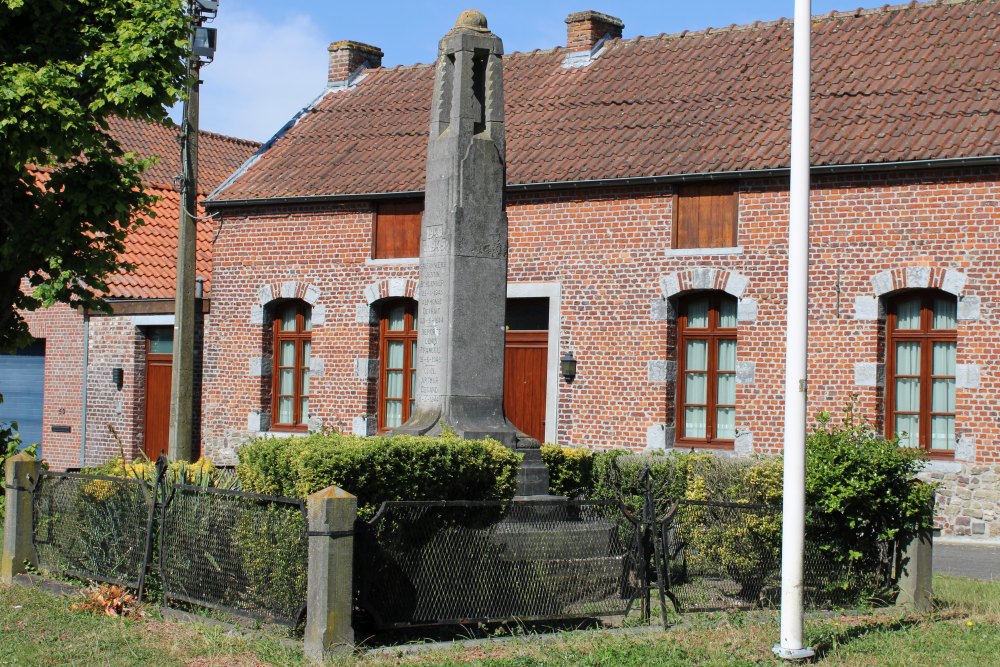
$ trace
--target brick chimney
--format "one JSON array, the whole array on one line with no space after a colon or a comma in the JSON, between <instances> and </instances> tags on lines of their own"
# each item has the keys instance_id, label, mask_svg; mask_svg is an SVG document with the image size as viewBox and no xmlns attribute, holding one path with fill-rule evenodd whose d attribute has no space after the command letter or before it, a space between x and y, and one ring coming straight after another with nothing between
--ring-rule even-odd
<instances>
[{"instance_id":1,"label":"brick chimney","mask_svg":"<svg viewBox=\"0 0 1000 667\"><path fill-rule=\"evenodd\" d=\"M594 11L584 11L571 14L565 19L567 26L567 49L572 52L591 51L597 43L606 36L613 38L621 38L623 30L624 23L618 18Z\"/></svg>"},{"instance_id":2,"label":"brick chimney","mask_svg":"<svg viewBox=\"0 0 1000 667\"><path fill-rule=\"evenodd\" d=\"M346 83L360 68L376 68L381 66L383 53L379 48L358 42L345 40L329 44L328 84Z\"/></svg>"}]
</instances>

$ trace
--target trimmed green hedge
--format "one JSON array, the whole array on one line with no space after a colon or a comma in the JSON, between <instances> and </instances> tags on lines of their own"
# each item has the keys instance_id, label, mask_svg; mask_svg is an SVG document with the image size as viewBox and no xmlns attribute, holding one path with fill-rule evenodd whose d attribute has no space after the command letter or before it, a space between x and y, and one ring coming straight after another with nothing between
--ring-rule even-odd
<instances>
[{"instance_id":1,"label":"trimmed green hedge","mask_svg":"<svg viewBox=\"0 0 1000 667\"><path fill-rule=\"evenodd\" d=\"M283 439L259 439L246 444L239 451L238 477L243 490L272 495L304 498L331 485L342 488L358 497L360 516L372 516L381 502L389 500L478 500L511 498L515 493L520 456L498 442L488 439L480 441L462 440L455 437L432 438L411 436L361 437L336 434L316 435Z\"/></svg>"}]
</instances>

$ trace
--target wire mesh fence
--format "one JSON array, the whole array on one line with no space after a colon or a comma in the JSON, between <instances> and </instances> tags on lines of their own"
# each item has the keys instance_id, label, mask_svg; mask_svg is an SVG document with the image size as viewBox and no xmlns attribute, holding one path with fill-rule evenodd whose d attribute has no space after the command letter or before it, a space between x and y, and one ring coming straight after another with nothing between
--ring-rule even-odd
<instances>
[{"instance_id":1,"label":"wire mesh fence","mask_svg":"<svg viewBox=\"0 0 1000 667\"><path fill-rule=\"evenodd\" d=\"M700 611L730 609L775 608L780 607L782 511L778 506L687 500L675 502L661 526L665 566L665 588L678 611ZM896 548L891 542L880 545L876 567L858 567L849 565L841 554L829 550L815 530L807 529L804 564L804 600L807 608L829 608L849 606L891 597L896 567Z\"/></svg>"},{"instance_id":2,"label":"wire mesh fence","mask_svg":"<svg viewBox=\"0 0 1000 667\"><path fill-rule=\"evenodd\" d=\"M139 588L146 568L146 539L153 494L151 486L142 480L73 473L54 473L42 472L33 490L34 543L41 568L57 574Z\"/></svg>"},{"instance_id":3,"label":"wire mesh fence","mask_svg":"<svg viewBox=\"0 0 1000 667\"><path fill-rule=\"evenodd\" d=\"M376 628L497 621L516 619L527 621L626 614L640 591L642 580L636 522L620 503L605 501L514 501L386 502L371 522L359 522L356 552L360 606Z\"/></svg>"},{"instance_id":4,"label":"wire mesh fence","mask_svg":"<svg viewBox=\"0 0 1000 667\"><path fill-rule=\"evenodd\" d=\"M302 501L242 492L174 484L163 507L160 540L160 571L163 583L164 597L168 600L225 610L274 622L295 625L303 618L306 599L308 545L304 505Z\"/></svg>"}]
</instances>

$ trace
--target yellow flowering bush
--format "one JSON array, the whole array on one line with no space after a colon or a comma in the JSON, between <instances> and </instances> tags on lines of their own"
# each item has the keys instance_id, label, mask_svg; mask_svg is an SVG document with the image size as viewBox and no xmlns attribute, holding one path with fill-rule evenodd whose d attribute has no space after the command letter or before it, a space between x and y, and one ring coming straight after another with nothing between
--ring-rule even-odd
<instances>
[{"instance_id":1,"label":"yellow flowering bush","mask_svg":"<svg viewBox=\"0 0 1000 667\"><path fill-rule=\"evenodd\" d=\"M213 486L219 480L219 470L210 459L203 457L196 462L178 461L171 462L167 469L166 478L169 483L179 483L202 486ZM117 457L100 466L86 471L96 474L142 480L152 484L156 478L156 462L143 459L129 462ZM110 486L109 482L96 481L91 483L95 491L102 488L101 484Z\"/></svg>"}]
</instances>

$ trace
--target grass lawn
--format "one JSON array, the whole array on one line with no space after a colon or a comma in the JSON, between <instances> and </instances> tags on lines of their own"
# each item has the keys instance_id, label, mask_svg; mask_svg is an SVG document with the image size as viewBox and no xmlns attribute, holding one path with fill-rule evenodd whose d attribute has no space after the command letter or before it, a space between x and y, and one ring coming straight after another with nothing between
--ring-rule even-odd
<instances>
[{"instance_id":1,"label":"grass lawn","mask_svg":"<svg viewBox=\"0 0 1000 667\"><path fill-rule=\"evenodd\" d=\"M137 621L91 616L68 611L69 599L29 588L0 586L0 665L136 665L243 666L304 664L300 650L278 636L262 633L236 634L208 625L152 619ZM733 666L781 664L769 652L777 636L776 614L717 614L685 617L686 625L664 633L621 634L606 632L567 632L543 642L529 637L408 655L358 657L338 663L367 667L390 665L471 665L496 667L561 666L664 666L714 665ZM807 641L819 650L818 664L834 666L989 666L1000 661L1000 583L935 577L935 590L940 605L934 614L910 616L890 612L838 616L806 622Z\"/></svg>"}]
</instances>

